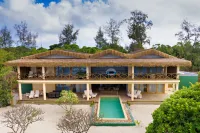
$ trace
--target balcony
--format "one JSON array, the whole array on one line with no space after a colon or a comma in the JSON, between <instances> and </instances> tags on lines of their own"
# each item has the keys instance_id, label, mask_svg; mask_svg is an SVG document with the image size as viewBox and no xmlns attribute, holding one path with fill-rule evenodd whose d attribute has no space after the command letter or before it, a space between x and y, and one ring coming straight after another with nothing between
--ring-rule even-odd
<instances>
[{"instance_id":1,"label":"balcony","mask_svg":"<svg viewBox=\"0 0 200 133\"><path fill-rule=\"evenodd\" d=\"M88 74L88 75L84 73L80 74L61 74L57 75L54 73L49 74L33 73L24 73L20 75L17 76L22 80L58 80L89 80L87 79L94 80L170 80L179 78L177 73L166 73L168 74L162 73L136 73L132 74L124 73L119 73L111 75L106 74L104 73L100 73L102 74L96 73Z\"/></svg>"}]
</instances>

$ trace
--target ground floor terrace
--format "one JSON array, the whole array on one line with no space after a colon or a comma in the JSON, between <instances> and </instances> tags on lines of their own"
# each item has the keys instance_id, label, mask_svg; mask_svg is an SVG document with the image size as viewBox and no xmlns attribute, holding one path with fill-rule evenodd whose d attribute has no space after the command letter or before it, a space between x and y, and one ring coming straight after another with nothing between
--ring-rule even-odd
<instances>
[{"instance_id":1,"label":"ground floor terrace","mask_svg":"<svg viewBox=\"0 0 200 133\"><path fill-rule=\"evenodd\" d=\"M154 101L161 102L178 89L178 87L179 81L175 80L166 82L167 81L142 81L136 82L130 81L132 82L126 81L121 82L119 81L108 81L96 82L98 81L92 82L84 82L82 81L78 82L74 82L70 81L69 83L65 81L61 82L61 81L54 82L40 81L33 81L31 82L22 80L24 81L18 81L19 87L18 93L19 95L19 100L24 101L46 101L53 102L60 97L60 92L63 90L71 90L75 93L76 93L80 101L84 102L85 101L91 101L98 102L99 97L102 96L112 96L116 95L120 97L123 102L130 101L139 101L143 102ZM34 94L31 98L31 91L35 91L34 92L38 91L39 92L37 97L36 98Z\"/></svg>"}]
</instances>

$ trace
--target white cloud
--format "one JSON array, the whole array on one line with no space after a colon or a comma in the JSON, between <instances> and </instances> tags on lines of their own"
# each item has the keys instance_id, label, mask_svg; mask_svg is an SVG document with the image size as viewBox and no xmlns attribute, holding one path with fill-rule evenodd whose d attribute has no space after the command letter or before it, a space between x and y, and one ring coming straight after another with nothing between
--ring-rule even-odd
<instances>
[{"instance_id":1,"label":"white cloud","mask_svg":"<svg viewBox=\"0 0 200 133\"><path fill-rule=\"evenodd\" d=\"M104 25L111 17L117 20L121 20L130 17L130 11L137 10L135 9L141 10L149 15L149 19L153 21L154 24L150 32L148 32L151 37L151 44L160 43L172 45L178 42L174 34L179 31L180 25L183 19L188 18L186 19L190 20L195 23L199 23L200 19L199 14L200 4L199 0L176 0L172 1L160 0L153 0L149 1L145 0L110 0L106 3L100 1L92 2L86 2L82 4L81 0L63 0L59 3L51 2L48 7L44 8L43 4L35 4L33 0L13 0L8 0L0 5L0 27L6 25L13 30L13 25L23 20L27 21L30 29L35 32L39 32L38 46L42 45L48 48L49 45L53 44L58 43L58 35L64 26L64 25L68 23L72 23L75 25L75 29L80 29L79 36L77 42L80 46L95 46L94 38L99 27ZM123 46L130 43L126 33L127 29L126 25L121 26L121 45Z\"/></svg>"}]
</instances>

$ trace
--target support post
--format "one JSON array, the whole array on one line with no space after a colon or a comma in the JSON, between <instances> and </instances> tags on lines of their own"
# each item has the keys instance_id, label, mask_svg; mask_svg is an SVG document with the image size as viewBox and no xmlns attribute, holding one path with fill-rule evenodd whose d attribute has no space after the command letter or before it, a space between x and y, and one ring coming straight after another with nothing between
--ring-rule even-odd
<instances>
[{"instance_id":1,"label":"support post","mask_svg":"<svg viewBox=\"0 0 200 133\"><path fill-rule=\"evenodd\" d=\"M131 87L131 101L134 101L134 84L132 82Z\"/></svg>"},{"instance_id":2,"label":"support post","mask_svg":"<svg viewBox=\"0 0 200 133\"><path fill-rule=\"evenodd\" d=\"M22 92L21 83L18 83L19 95L19 100L22 100Z\"/></svg>"},{"instance_id":3,"label":"support post","mask_svg":"<svg viewBox=\"0 0 200 133\"><path fill-rule=\"evenodd\" d=\"M42 67L42 78L44 81L45 77L45 67Z\"/></svg>"},{"instance_id":4,"label":"support post","mask_svg":"<svg viewBox=\"0 0 200 133\"><path fill-rule=\"evenodd\" d=\"M20 74L21 76L20 71L20 66L17 66L17 74L19 81L21 78L21 77Z\"/></svg>"},{"instance_id":5,"label":"support post","mask_svg":"<svg viewBox=\"0 0 200 133\"><path fill-rule=\"evenodd\" d=\"M134 66L132 66L132 79L134 79Z\"/></svg>"},{"instance_id":6,"label":"support post","mask_svg":"<svg viewBox=\"0 0 200 133\"><path fill-rule=\"evenodd\" d=\"M176 83L176 91L180 90L179 89L179 83Z\"/></svg>"},{"instance_id":7,"label":"support post","mask_svg":"<svg viewBox=\"0 0 200 133\"><path fill-rule=\"evenodd\" d=\"M168 89L168 83L165 83L164 92L165 93L166 91L170 91Z\"/></svg>"},{"instance_id":8,"label":"support post","mask_svg":"<svg viewBox=\"0 0 200 133\"><path fill-rule=\"evenodd\" d=\"M46 85L47 84L43 83L43 99L46 100Z\"/></svg>"},{"instance_id":9,"label":"support post","mask_svg":"<svg viewBox=\"0 0 200 133\"><path fill-rule=\"evenodd\" d=\"M90 84L88 82L86 86L87 90L87 101L89 101L89 92Z\"/></svg>"},{"instance_id":10,"label":"support post","mask_svg":"<svg viewBox=\"0 0 200 133\"><path fill-rule=\"evenodd\" d=\"M179 76L180 66L177 66L177 79L179 79Z\"/></svg>"}]
</instances>

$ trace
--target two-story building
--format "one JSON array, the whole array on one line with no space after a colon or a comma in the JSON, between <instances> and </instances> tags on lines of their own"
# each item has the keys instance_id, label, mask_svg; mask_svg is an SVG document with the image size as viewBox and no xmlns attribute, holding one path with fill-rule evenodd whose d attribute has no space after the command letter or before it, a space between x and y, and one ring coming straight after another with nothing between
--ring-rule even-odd
<instances>
[{"instance_id":1,"label":"two-story building","mask_svg":"<svg viewBox=\"0 0 200 133\"><path fill-rule=\"evenodd\" d=\"M24 57L20 59L6 62L5 64L9 66L16 66L17 68L19 91L19 99L23 100L24 96L22 95L31 91L29 90L40 90L43 94L43 99L46 100L48 94L57 89L61 90L65 89L66 90L73 89L74 92L79 93L83 93L84 90L87 90L87 94L86 99L90 101L89 91L91 88L93 92L97 92L101 95L100 89L101 87L112 86L118 87L120 92L125 92L120 94L126 95L128 91L131 95L130 100L134 100L134 91L140 90L144 93L154 94L165 93L166 89L168 88L168 84L172 84L175 89L178 90L179 82L179 70L181 66L191 66L191 62L184 59L180 59L175 57L153 49L142 50L127 54L123 53L113 50L109 49L94 54L90 54L82 53L60 50L54 50ZM109 95L109 91L105 91L102 94L107 93L106 95Z\"/></svg>"}]
</instances>

